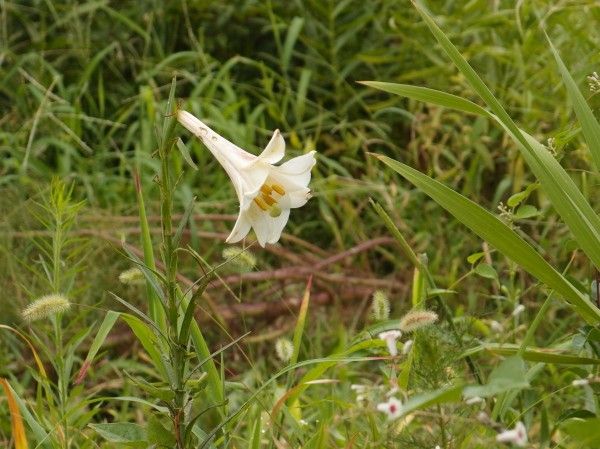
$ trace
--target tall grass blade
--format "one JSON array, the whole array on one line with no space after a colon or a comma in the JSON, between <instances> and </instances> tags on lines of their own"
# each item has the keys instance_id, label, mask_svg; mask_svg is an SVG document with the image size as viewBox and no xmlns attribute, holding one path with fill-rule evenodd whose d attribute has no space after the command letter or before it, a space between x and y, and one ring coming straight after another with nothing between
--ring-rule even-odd
<instances>
[{"instance_id":1,"label":"tall grass blade","mask_svg":"<svg viewBox=\"0 0 600 449\"><path fill-rule=\"evenodd\" d=\"M433 199L479 236L494 246L503 254L519 265L525 270L562 295L587 322L594 325L600 322L600 310L593 304L526 242L503 222L480 206L449 188L408 166L385 156L374 155L379 159Z\"/></svg>"},{"instance_id":2,"label":"tall grass blade","mask_svg":"<svg viewBox=\"0 0 600 449\"><path fill-rule=\"evenodd\" d=\"M600 170L600 125L596 119L591 109L576 84L562 60L557 50L546 34L550 48L554 56L564 83L573 104L574 110L581 125L582 131L586 141L593 160L597 170Z\"/></svg>"},{"instance_id":3,"label":"tall grass blade","mask_svg":"<svg viewBox=\"0 0 600 449\"><path fill-rule=\"evenodd\" d=\"M523 156L548 195L554 207L570 229L582 249L592 261L596 267L600 267L600 219L594 212L565 170L559 164L539 142L522 132L516 125L493 94L444 33L427 13L417 6L419 12L444 51L464 76L471 86L486 103L497 120L518 145Z\"/></svg>"},{"instance_id":4,"label":"tall grass blade","mask_svg":"<svg viewBox=\"0 0 600 449\"><path fill-rule=\"evenodd\" d=\"M7 398L11 420L11 425L12 435L15 445L15 449L28 449L28 444L20 411L7 380L3 378L0 378L0 384L2 387Z\"/></svg>"}]
</instances>

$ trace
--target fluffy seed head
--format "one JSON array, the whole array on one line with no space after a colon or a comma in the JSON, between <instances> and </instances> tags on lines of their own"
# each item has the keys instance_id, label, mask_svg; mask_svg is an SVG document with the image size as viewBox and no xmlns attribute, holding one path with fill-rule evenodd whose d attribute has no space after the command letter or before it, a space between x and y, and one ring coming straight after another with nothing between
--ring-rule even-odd
<instances>
[{"instance_id":1,"label":"fluffy seed head","mask_svg":"<svg viewBox=\"0 0 600 449\"><path fill-rule=\"evenodd\" d=\"M405 332L411 332L416 330L430 325L436 322L438 318L438 316L435 312L426 310L414 310L409 312L401 319L400 324L400 329Z\"/></svg>"},{"instance_id":2,"label":"fluffy seed head","mask_svg":"<svg viewBox=\"0 0 600 449\"><path fill-rule=\"evenodd\" d=\"M144 277L143 273L140 268L134 267L120 273L119 277L119 281L124 284L133 285L138 285L144 283Z\"/></svg>"},{"instance_id":3,"label":"fluffy seed head","mask_svg":"<svg viewBox=\"0 0 600 449\"><path fill-rule=\"evenodd\" d=\"M25 321L30 323L31 322L49 317L56 314L65 312L70 308L70 304L67 298L61 294L49 294L51 295L46 295L36 300L28 306L22 311L22 316Z\"/></svg>"},{"instance_id":4,"label":"fluffy seed head","mask_svg":"<svg viewBox=\"0 0 600 449\"><path fill-rule=\"evenodd\" d=\"M231 246L224 249L222 253L222 257L240 269L250 270L254 268L257 262L255 256L251 253L239 247Z\"/></svg>"},{"instance_id":5,"label":"fluffy seed head","mask_svg":"<svg viewBox=\"0 0 600 449\"><path fill-rule=\"evenodd\" d=\"M275 349L277 356L280 360L284 362L288 362L292 358L294 350L293 343L289 339L285 338L279 338L275 344Z\"/></svg>"},{"instance_id":6,"label":"fluffy seed head","mask_svg":"<svg viewBox=\"0 0 600 449\"><path fill-rule=\"evenodd\" d=\"M374 291L373 298L371 308L372 315L374 320L379 321L383 321L389 319L390 309L390 304L389 300L384 292L380 290Z\"/></svg>"}]
</instances>

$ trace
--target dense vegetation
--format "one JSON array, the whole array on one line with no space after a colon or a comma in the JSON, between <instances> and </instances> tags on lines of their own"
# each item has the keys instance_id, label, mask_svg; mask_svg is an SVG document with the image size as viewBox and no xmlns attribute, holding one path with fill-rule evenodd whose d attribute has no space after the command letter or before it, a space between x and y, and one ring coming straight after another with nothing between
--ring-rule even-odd
<instances>
[{"instance_id":1,"label":"dense vegetation","mask_svg":"<svg viewBox=\"0 0 600 449\"><path fill-rule=\"evenodd\" d=\"M2 288L0 326L0 443L18 448L30 447L53 448L139 447L274 448L434 448L504 447L522 442L503 432L523 422L530 448L600 447L597 391L600 344L597 277L600 261L597 172L600 166L600 126L594 117L600 90L600 6L592 0L508 2L376 1L101 1L38 0L0 3L0 284ZM226 172L200 140L177 124L178 111L186 109L240 147L258 155L278 128L286 139L286 160L316 150L309 202L292 213L280 241L261 249L252 234L235 247L224 242L236 219L238 199Z\"/></svg>"}]
</instances>

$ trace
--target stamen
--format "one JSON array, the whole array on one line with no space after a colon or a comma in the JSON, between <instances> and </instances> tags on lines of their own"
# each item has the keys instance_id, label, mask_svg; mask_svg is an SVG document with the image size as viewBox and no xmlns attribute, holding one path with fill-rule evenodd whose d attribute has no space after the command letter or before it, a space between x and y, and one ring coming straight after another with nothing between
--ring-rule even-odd
<instances>
[{"instance_id":1,"label":"stamen","mask_svg":"<svg viewBox=\"0 0 600 449\"><path fill-rule=\"evenodd\" d=\"M270 208L269 207L262 198L258 197L256 197L255 196L254 201L259 207L261 209L264 211L266 211Z\"/></svg>"},{"instance_id":2,"label":"stamen","mask_svg":"<svg viewBox=\"0 0 600 449\"><path fill-rule=\"evenodd\" d=\"M277 201L275 199L268 195L263 193L261 197L261 199L265 202L270 206L271 206L277 203Z\"/></svg>"},{"instance_id":3,"label":"stamen","mask_svg":"<svg viewBox=\"0 0 600 449\"><path fill-rule=\"evenodd\" d=\"M284 195L285 194L285 190L284 190L283 186L282 186L278 184L272 184L272 186L271 186L274 191L280 195Z\"/></svg>"},{"instance_id":4,"label":"stamen","mask_svg":"<svg viewBox=\"0 0 600 449\"><path fill-rule=\"evenodd\" d=\"M266 195L270 195L273 190L269 185L265 184L263 184L260 189L260 191Z\"/></svg>"}]
</instances>

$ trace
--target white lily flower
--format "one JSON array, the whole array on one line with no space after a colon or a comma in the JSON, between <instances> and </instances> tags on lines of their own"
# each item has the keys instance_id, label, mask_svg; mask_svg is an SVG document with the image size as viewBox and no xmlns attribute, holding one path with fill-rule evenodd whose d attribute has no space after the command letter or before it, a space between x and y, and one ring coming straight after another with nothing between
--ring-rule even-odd
<instances>
[{"instance_id":1,"label":"white lily flower","mask_svg":"<svg viewBox=\"0 0 600 449\"><path fill-rule=\"evenodd\" d=\"M511 443L519 447L525 447L528 441L526 428L524 424L519 421L516 425L514 429L505 431L501 433L496 436L496 442Z\"/></svg>"},{"instance_id":2,"label":"white lily flower","mask_svg":"<svg viewBox=\"0 0 600 449\"><path fill-rule=\"evenodd\" d=\"M397 356L398 353L397 349L396 342L402 335L401 331L397 330L391 330L382 332L377 336L382 340L385 341L389 352L391 356Z\"/></svg>"},{"instance_id":3,"label":"white lily flower","mask_svg":"<svg viewBox=\"0 0 600 449\"><path fill-rule=\"evenodd\" d=\"M285 142L279 131L275 130L270 141L261 154L257 156L243 150L215 132L205 124L187 111L178 111L177 118L179 123L199 138L223 167L233 183L240 205L239 215L232 231L226 241L231 244L242 240L252 228L255 232L259 244L264 247L266 243L274 243L278 241L289 218L290 209L303 206L310 197L310 189L307 187L311 177L311 169L316 163L314 151L292 159L278 166L273 165L283 158L285 151Z\"/></svg>"},{"instance_id":4,"label":"white lily flower","mask_svg":"<svg viewBox=\"0 0 600 449\"><path fill-rule=\"evenodd\" d=\"M403 412L402 407L402 402L394 397L390 397L387 402L379 403L377 406L377 410L386 413L388 417L388 420L392 420L396 419L401 416L402 412Z\"/></svg>"}]
</instances>

